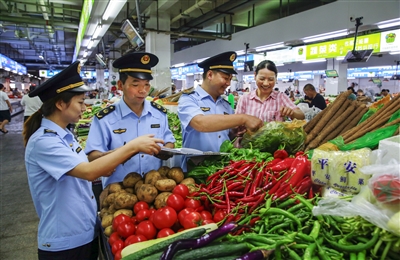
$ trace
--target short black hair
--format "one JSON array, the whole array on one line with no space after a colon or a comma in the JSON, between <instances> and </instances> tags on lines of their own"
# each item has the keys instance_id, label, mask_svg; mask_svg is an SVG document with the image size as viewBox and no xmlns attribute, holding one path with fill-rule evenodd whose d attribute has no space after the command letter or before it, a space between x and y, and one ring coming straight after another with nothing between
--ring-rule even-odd
<instances>
[{"instance_id":1,"label":"short black hair","mask_svg":"<svg viewBox=\"0 0 400 260\"><path fill-rule=\"evenodd\" d=\"M0 89L3 89L4 87L4 86L1 82L0 84Z\"/></svg>"}]
</instances>

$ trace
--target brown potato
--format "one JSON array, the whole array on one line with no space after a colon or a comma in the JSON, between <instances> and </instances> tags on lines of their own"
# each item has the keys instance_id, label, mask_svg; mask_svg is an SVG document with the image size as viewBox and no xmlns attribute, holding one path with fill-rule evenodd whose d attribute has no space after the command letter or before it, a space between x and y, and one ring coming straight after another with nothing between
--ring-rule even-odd
<instances>
[{"instance_id":1,"label":"brown potato","mask_svg":"<svg viewBox=\"0 0 400 260\"><path fill-rule=\"evenodd\" d=\"M182 169L179 167L174 167L170 169L167 174L167 177L174 180L177 183L181 183L182 180L183 182L184 176Z\"/></svg>"},{"instance_id":2,"label":"brown potato","mask_svg":"<svg viewBox=\"0 0 400 260\"><path fill-rule=\"evenodd\" d=\"M141 180L142 179L141 175L135 172L131 172L124 177L123 182L123 186L126 188L133 188L137 182Z\"/></svg>"},{"instance_id":3,"label":"brown potato","mask_svg":"<svg viewBox=\"0 0 400 260\"><path fill-rule=\"evenodd\" d=\"M141 185L137 192L137 196L140 201L144 201L150 204L151 202L152 204L158 194L158 191L153 185L149 184L144 184L142 185Z\"/></svg>"},{"instance_id":4,"label":"brown potato","mask_svg":"<svg viewBox=\"0 0 400 260\"><path fill-rule=\"evenodd\" d=\"M175 188L176 184L176 182L172 179L162 179L164 180L159 180L155 183L155 187L160 191L164 191L163 192L167 191L171 191Z\"/></svg>"},{"instance_id":5,"label":"brown potato","mask_svg":"<svg viewBox=\"0 0 400 260\"><path fill-rule=\"evenodd\" d=\"M146 173L144 177L145 177L145 179L144 183L146 184L150 184L154 186L157 181L161 179L161 176L159 172L155 170L152 170L147 173Z\"/></svg>"},{"instance_id":6,"label":"brown potato","mask_svg":"<svg viewBox=\"0 0 400 260\"><path fill-rule=\"evenodd\" d=\"M104 201L107 202L108 205L113 205L115 200L115 197L117 193L111 193L111 195L110 193Z\"/></svg>"},{"instance_id":7,"label":"brown potato","mask_svg":"<svg viewBox=\"0 0 400 260\"><path fill-rule=\"evenodd\" d=\"M105 215L109 215L108 210L108 208L102 208L100 211L100 218L102 219Z\"/></svg>"},{"instance_id":8,"label":"brown potato","mask_svg":"<svg viewBox=\"0 0 400 260\"><path fill-rule=\"evenodd\" d=\"M115 209L129 209L133 208L134 204L138 201L137 196L133 194L125 192L126 193L118 193L115 198L114 205Z\"/></svg>"},{"instance_id":9,"label":"brown potato","mask_svg":"<svg viewBox=\"0 0 400 260\"><path fill-rule=\"evenodd\" d=\"M134 190L135 188L135 194L137 194L137 192L140 187L140 186L144 184L144 182L145 181L142 180L138 181L135 185Z\"/></svg>"},{"instance_id":10,"label":"brown potato","mask_svg":"<svg viewBox=\"0 0 400 260\"><path fill-rule=\"evenodd\" d=\"M119 215L122 214L126 215L130 217L134 216L133 215L133 211L129 209L120 209L116 211L113 215L114 218Z\"/></svg>"},{"instance_id":11,"label":"brown potato","mask_svg":"<svg viewBox=\"0 0 400 260\"><path fill-rule=\"evenodd\" d=\"M110 226L107 226L104 231L104 234L108 237L113 233L113 229L111 224Z\"/></svg>"},{"instance_id":12,"label":"brown potato","mask_svg":"<svg viewBox=\"0 0 400 260\"><path fill-rule=\"evenodd\" d=\"M111 225L112 225L113 217L114 219L113 215L108 215L104 216L104 217L101 222L102 227L105 228Z\"/></svg>"},{"instance_id":13,"label":"brown potato","mask_svg":"<svg viewBox=\"0 0 400 260\"><path fill-rule=\"evenodd\" d=\"M123 188L121 184L119 183L113 183L108 185L109 189L109 193L113 193L121 191Z\"/></svg>"},{"instance_id":14,"label":"brown potato","mask_svg":"<svg viewBox=\"0 0 400 260\"><path fill-rule=\"evenodd\" d=\"M155 199L154 205L156 209L162 208L162 207L166 206L166 202L168 198L172 193L170 192L163 192L159 194Z\"/></svg>"},{"instance_id":15,"label":"brown potato","mask_svg":"<svg viewBox=\"0 0 400 260\"><path fill-rule=\"evenodd\" d=\"M111 204L108 209L108 214L113 215L114 214L116 210L114 204Z\"/></svg>"},{"instance_id":16,"label":"brown potato","mask_svg":"<svg viewBox=\"0 0 400 260\"><path fill-rule=\"evenodd\" d=\"M102 202L101 206L102 208L106 208L109 207L109 203L108 203L107 199L104 199Z\"/></svg>"},{"instance_id":17,"label":"brown potato","mask_svg":"<svg viewBox=\"0 0 400 260\"><path fill-rule=\"evenodd\" d=\"M189 177L184 179L179 183L181 184L190 185L188 184L193 184L193 185L195 184L195 180L193 178Z\"/></svg>"},{"instance_id":18,"label":"brown potato","mask_svg":"<svg viewBox=\"0 0 400 260\"><path fill-rule=\"evenodd\" d=\"M125 191L128 193L134 194L135 190L134 192L134 188L125 188Z\"/></svg>"},{"instance_id":19,"label":"brown potato","mask_svg":"<svg viewBox=\"0 0 400 260\"><path fill-rule=\"evenodd\" d=\"M158 171L162 177L166 177L168 172L170 169L170 167L166 166L161 166L158 170Z\"/></svg>"}]
</instances>

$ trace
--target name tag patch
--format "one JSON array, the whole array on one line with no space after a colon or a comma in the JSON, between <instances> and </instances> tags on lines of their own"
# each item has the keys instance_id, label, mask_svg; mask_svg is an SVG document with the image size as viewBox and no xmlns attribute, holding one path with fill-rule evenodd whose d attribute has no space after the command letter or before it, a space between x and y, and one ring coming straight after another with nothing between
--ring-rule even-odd
<instances>
[{"instance_id":1,"label":"name tag patch","mask_svg":"<svg viewBox=\"0 0 400 260\"><path fill-rule=\"evenodd\" d=\"M151 128L160 128L160 124L151 124Z\"/></svg>"},{"instance_id":2,"label":"name tag patch","mask_svg":"<svg viewBox=\"0 0 400 260\"><path fill-rule=\"evenodd\" d=\"M210 107L201 107L201 110L205 112L210 111Z\"/></svg>"},{"instance_id":3,"label":"name tag patch","mask_svg":"<svg viewBox=\"0 0 400 260\"><path fill-rule=\"evenodd\" d=\"M83 148L79 147L76 149L76 153L78 153L82 151L82 149Z\"/></svg>"},{"instance_id":4,"label":"name tag patch","mask_svg":"<svg viewBox=\"0 0 400 260\"><path fill-rule=\"evenodd\" d=\"M120 129L113 130L113 133L117 134L121 134L126 132L126 129L124 129L118 128Z\"/></svg>"},{"instance_id":5,"label":"name tag patch","mask_svg":"<svg viewBox=\"0 0 400 260\"><path fill-rule=\"evenodd\" d=\"M224 115L229 115L229 113L225 112L224 111Z\"/></svg>"}]
</instances>

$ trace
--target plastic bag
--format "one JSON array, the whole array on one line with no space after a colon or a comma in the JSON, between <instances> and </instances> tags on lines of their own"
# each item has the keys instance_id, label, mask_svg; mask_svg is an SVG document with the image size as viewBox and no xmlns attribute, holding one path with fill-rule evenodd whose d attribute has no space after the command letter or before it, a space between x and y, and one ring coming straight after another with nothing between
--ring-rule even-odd
<instances>
[{"instance_id":1,"label":"plastic bag","mask_svg":"<svg viewBox=\"0 0 400 260\"><path fill-rule=\"evenodd\" d=\"M322 110L314 106L310 108L307 103L301 103L297 105L304 114L305 115L305 119L307 122L314 118L318 113L322 111Z\"/></svg>"},{"instance_id":2,"label":"plastic bag","mask_svg":"<svg viewBox=\"0 0 400 260\"><path fill-rule=\"evenodd\" d=\"M306 136L303 127L306 121L296 119L290 122L275 122L275 121L267 123L256 132L252 133L246 132L243 137L241 141L241 146L244 148L254 148L258 149L262 152L268 152L272 154L278 149L280 145L283 145L285 150L290 154L294 154L298 151L303 149Z\"/></svg>"}]
</instances>

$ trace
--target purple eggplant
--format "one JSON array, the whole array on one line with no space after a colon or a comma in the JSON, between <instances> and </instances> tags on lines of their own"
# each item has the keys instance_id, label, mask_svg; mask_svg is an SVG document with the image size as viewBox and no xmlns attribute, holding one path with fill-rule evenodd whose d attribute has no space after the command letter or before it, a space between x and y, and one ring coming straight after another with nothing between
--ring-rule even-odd
<instances>
[{"instance_id":1,"label":"purple eggplant","mask_svg":"<svg viewBox=\"0 0 400 260\"><path fill-rule=\"evenodd\" d=\"M235 259L236 260L259 260L266 259L271 255L274 250L268 250L260 249L262 250L258 250L247 253Z\"/></svg>"},{"instance_id":2,"label":"purple eggplant","mask_svg":"<svg viewBox=\"0 0 400 260\"><path fill-rule=\"evenodd\" d=\"M173 256L181 249L194 249L202 247L207 245L214 241L214 240L235 230L238 226L236 223L232 222L226 224L219 228L204 235L199 238L195 239L185 239L179 240L169 245L165 250L161 256L159 260L172 260Z\"/></svg>"}]
</instances>

